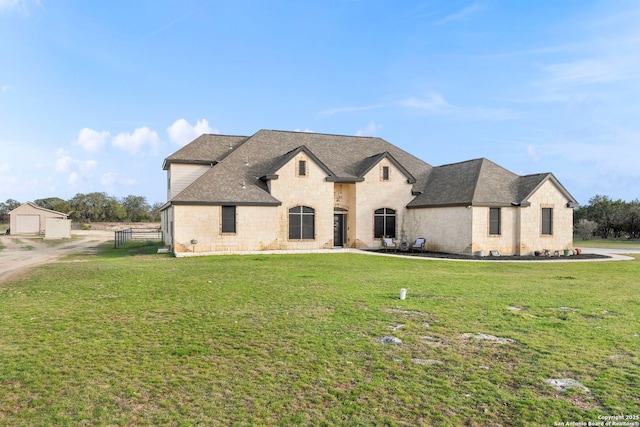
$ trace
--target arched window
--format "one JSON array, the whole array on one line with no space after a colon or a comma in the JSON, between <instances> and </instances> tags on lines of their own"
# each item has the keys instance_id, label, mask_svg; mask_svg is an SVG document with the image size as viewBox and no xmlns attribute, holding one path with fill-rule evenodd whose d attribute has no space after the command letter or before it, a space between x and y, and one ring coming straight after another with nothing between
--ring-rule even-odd
<instances>
[{"instance_id":1,"label":"arched window","mask_svg":"<svg viewBox=\"0 0 640 427\"><path fill-rule=\"evenodd\" d=\"M396 214L395 210L388 208L381 208L374 211L374 238L379 238L385 236L392 237L396 238Z\"/></svg>"},{"instance_id":2,"label":"arched window","mask_svg":"<svg viewBox=\"0 0 640 427\"><path fill-rule=\"evenodd\" d=\"M296 206L296 207L289 209L289 240L310 240L314 239L314 225L315 209L305 206Z\"/></svg>"}]
</instances>

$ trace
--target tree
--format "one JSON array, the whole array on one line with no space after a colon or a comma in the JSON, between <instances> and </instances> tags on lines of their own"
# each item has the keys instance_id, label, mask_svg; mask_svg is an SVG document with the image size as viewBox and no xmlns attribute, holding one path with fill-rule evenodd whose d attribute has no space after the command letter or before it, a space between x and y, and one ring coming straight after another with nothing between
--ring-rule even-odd
<instances>
[{"instance_id":1,"label":"tree","mask_svg":"<svg viewBox=\"0 0 640 427\"><path fill-rule=\"evenodd\" d=\"M73 210L71 217L74 221L89 223L93 222L114 221L123 221L126 217L126 211L122 205L114 198L107 195L101 192L96 192L87 194L77 194L69 202Z\"/></svg>"},{"instance_id":2,"label":"tree","mask_svg":"<svg viewBox=\"0 0 640 427\"><path fill-rule=\"evenodd\" d=\"M6 201L0 204L0 222L5 223L9 223L9 212L20 206L23 204L14 199L7 199Z\"/></svg>"},{"instance_id":3,"label":"tree","mask_svg":"<svg viewBox=\"0 0 640 427\"><path fill-rule=\"evenodd\" d=\"M140 196L129 195L121 199L121 205L125 208L126 212L126 217L128 221L136 222L145 221L149 221L150 217L149 213L150 207L145 198L146 197Z\"/></svg>"},{"instance_id":4,"label":"tree","mask_svg":"<svg viewBox=\"0 0 640 427\"><path fill-rule=\"evenodd\" d=\"M583 240L589 240L593 237L593 233L598 229L598 224L594 221L583 218L576 223L575 228L575 232L581 236Z\"/></svg>"},{"instance_id":5,"label":"tree","mask_svg":"<svg viewBox=\"0 0 640 427\"><path fill-rule=\"evenodd\" d=\"M161 220L160 210L164 204L160 202L154 202L150 209L150 221L155 222L160 222Z\"/></svg>"},{"instance_id":6,"label":"tree","mask_svg":"<svg viewBox=\"0 0 640 427\"><path fill-rule=\"evenodd\" d=\"M56 197L51 197L50 198L38 199L34 200L35 204L41 207L59 212L65 213L69 213L71 210L71 205L66 201L60 198Z\"/></svg>"},{"instance_id":7,"label":"tree","mask_svg":"<svg viewBox=\"0 0 640 427\"><path fill-rule=\"evenodd\" d=\"M588 205L579 207L574 213L574 223L576 232L584 231L586 226L584 221L589 221L597 223L597 228L593 233L603 238L607 238L611 236L618 238L622 237L635 238L640 238L640 203L637 199L629 203L622 200L613 200L606 196L597 195L590 199Z\"/></svg>"}]
</instances>

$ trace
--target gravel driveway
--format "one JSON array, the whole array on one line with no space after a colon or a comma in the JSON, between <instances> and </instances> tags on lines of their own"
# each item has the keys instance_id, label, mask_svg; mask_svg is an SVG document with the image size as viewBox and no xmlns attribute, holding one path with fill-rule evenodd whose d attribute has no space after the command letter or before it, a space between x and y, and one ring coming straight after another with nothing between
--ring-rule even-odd
<instances>
[{"instance_id":1,"label":"gravel driveway","mask_svg":"<svg viewBox=\"0 0 640 427\"><path fill-rule=\"evenodd\" d=\"M96 230L73 230L71 240L45 240L40 236L33 236L4 235L0 236L0 244L5 247L0 252L0 282L4 281L11 277L16 276L38 265L54 262L65 255L89 253L93 252L97 246L105 242L114 240L114 231Z\"/></svg>"}]
</instances>

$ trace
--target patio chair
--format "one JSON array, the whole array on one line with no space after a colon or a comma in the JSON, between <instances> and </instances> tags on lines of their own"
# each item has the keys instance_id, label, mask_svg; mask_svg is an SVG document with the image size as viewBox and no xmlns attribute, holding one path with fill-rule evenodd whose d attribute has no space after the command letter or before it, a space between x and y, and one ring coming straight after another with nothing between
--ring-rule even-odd
<instances>
[{"instance_id":1,"label":"patio chair","mask_svg":"<svg viewBox=\"0 0 640 427\"><path fill-rule=\"evenodd\" d=\"M392 249L395 253L397 249L396 243L395 243L392 238L382 238L381 241L384 250L387 252Z\"/></svg>"},{"instance_id":2,"label":"patio chair","mask_svg":"<svg viewBox=\"0 0 640 427\"><path fill-rule=\"evenodd\" d=\"M417 238L411 246L411 251L417 251L424 252L425 242L426 244L426 239L421 237Z\"/></svg>"}]
</instances>

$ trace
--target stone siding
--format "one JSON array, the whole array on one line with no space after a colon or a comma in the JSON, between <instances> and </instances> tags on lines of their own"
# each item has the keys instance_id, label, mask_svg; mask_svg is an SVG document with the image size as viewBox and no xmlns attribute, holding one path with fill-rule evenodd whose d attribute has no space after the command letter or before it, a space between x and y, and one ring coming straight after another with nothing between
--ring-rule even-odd
<instances>
[{"instance_id":1,"label":"stone siding","mask_svg":"<svg viewBox=\"0 0 640 427\"><path fill-rule=\"evenodd\" d=\"M501 222L499 235L493 235L489 234L489 223L490 207L472 207L473 219L473 244L470 253L475 254L481 252L486 256L492 251L497 251L501 255L518 255L518 244L519 212L517 207L500 207Z\"/></svg>"},{"instance_id":2,"label":"stone siding","mask_svg":"<svg viewBox=\"0 0 640 427\"><path fill-rule=\"evenodd\" d=\"M381 244L379 239L374 238L374 211L381 208L390 208L396 210L396 239L400 240L402 236L408 234L408 222L406 205L414 197L411 193L412 185L407 182L407 177L387 159L383 159L367 173L363 182L355 183L356 208L355 213L355 242L354 247L369 248L379 248ZM382 180L382 167L389 167L389 180Z\"/></svg>"},{"instance_id":3,"label":"stone siding","mask_svg":"<svg viewBox=\"0 0 640 427\"><path fill-rule=\"evenodd\" d=\"M472 210L465 207L441 207L443 208L415 209L410 209L410 234L409 236L412 243L417 237L424 237L426 240L425 249L433 251L460 253L471 253L472 249Z\"/></svg>"},{"instance_id":4,"label":"stone siding","mask_svg":"<svg viewBox=\"0 0 640 427\"><path fill-rule=\"evenodd\" d=\"M278 249L276 235L273 225L276 221L276 207L248 206L237 206L236 211L236 233L221 233L221 206L186 206L178 205L173 207L175 219L174 226L174 252L181 252L248 251L254 250ZM192 245L192 240L198 241Z\"/></svg>"},{"instance_id":5,"label":"stone siding","mask_svg":"<svg viewBox=\"0 0 640 427\"><path fill-rule=\"evenodd\" d=\"M550 250L552 254L556 251L561 251L573 248L573 208L567 207L568 201L552 181L546 181L530 199L531 205L521 209L521 240L520 250L522 255L531 254L536 251ZM542 208L553 208L553 227L551 235L542 235Z\"/></svg>"}]
</instances>

